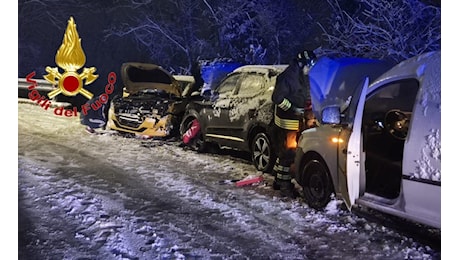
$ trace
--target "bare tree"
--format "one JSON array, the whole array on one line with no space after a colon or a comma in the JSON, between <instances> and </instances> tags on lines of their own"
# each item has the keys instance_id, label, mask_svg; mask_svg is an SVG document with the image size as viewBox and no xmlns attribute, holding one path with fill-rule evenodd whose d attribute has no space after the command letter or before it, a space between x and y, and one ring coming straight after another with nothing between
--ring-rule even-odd
<instances>
[{"instance_id":1,"label":"bare tree","mask_svg":"<svg viewBox=\"0 0 460 260\"><path fill-rule=\"evenodd\" d=\"M290 0L278 1L267 0L249 1L244 0L224 1L213 1L214 7L209 6L209 1L204 0L212 11L212 15L217 26L221 41L221 53L229 56L235 59L244 60L249 63L270 64L277 64L284 62L300 49L309 48L313 45L317 45L315 37L317 25L314 20L330 10L324 11L324 4L320 1L311 0L303 1Z\"/></svg>"},{"instance_id":2,"label":"bare tree","mask_svg":"<svg viewBox=\"0 0 460 260\"><path fill-rule=\"evenodd\" d=\"M166 66L173 64L179 60L183 61L181 67L170 67L169 69L178 73L184 73L190 71L191 66L205 50L213 50L212 42L200 36L201 32L210 26L206 23L207 19L201 19L202 7L199 2L191 0L171 0L169 1L162 1L162 3L147 1L142 2L136 1L136 5L129 5L130 11L125 10L125 12L131 12L136 14L136 16L132 16L124 23L115 25L104 31L106 39L113 37L119 38L124 37L132 39L136 42L138 48L148 52L148 55L151 61Z\"/></svg>"},{"instance_id":3,"label":"bare tree","mask_svg":"<svg viewBox=\"0 0 460 260\"><path fill-rule=\"evenodd\" d=\"M69 12L75 18L89 63L96 65L101 73L107 71L117 71L121 63L129 60L156 63L176 73L189 73L192 64L199 60L230 58L235 61L256 64L277 64L286 62L301 49L318 49L318 54L328 54L389 59L398 61L422 52L440 49L440 6L425 4L436 0L287 0L280 1L266 0L251 1L243 0L155 0L122 0L102 1L80 0L20 0L19 5L19 38L20 66L22 75L35 66L37 71L45 64L52 64L55 53L61 42Z\"/></svg>"},{"instance_id":4,"label":"bare tree","mask_svg":"<svg viewBox=\"0 0 460 260\"><path fill-rule=\"evenodd\" d=\"M124 38L132 38L140 49L146 50L151 60L167 66L171 66L171 70L177 70L177 64L181 65L180 72L187 72L195 60L202 59L230 58L237 61L255 64L276 64L287 61L287 57L292 57L293 53L306 46L312 39L312 28L317 26L309 11L316 1L310 0L301 4L295 0L286 0L282 2L267 0L252 1L240 0L229 1L225 0L204 0L200 1L184 0L163 0L156 3L135 1L130 5L123 7L126 13L134 13L138 15L126 18L125 22L116 24L105 32L106 39L111 37ZM306 6L310 8L300 8Z\"/></svg>"},{"instance_id":5,"label":"bare tree","mask_svg":"<svg viewBox=\"0 0 460 260\"><path fill-rule=\"evenodd\" d=\"M345 11L338 0L327 0L333 11L333 15L326 25L321 25L326 43L319 52L323 54L332 54L340 56L352 56L385 59L397 62L427 51L440 50L441 36L440 22L441 12L440 7L425 4L417 0L358 0L360 7L359 12L352 14Z\"/></svg>"},{"instance_id":6,"label":"bare tree","mask_svg":"<svg viewBox=\"0 0 460 260\"><path fill-rule=\"evenodd\" d=\"M97 10L102 10L105 2L96 2L88 0L69 0L65 1L53 0L23 0L18 2L18 30L19 74L26 75L31 71L35 71L40 75L45 73L45 66L54 64L54 59L56 52L61 44L66 27L70 16L74 17L79 34L83 38L82 43L83 48L86 53L91 53L93 44L90 42L91 36L88 36L88 32L84 24L89 17L94 16ZM87 55L87 57L92 58L95 56Z\"/></svg>"}]
</instances>

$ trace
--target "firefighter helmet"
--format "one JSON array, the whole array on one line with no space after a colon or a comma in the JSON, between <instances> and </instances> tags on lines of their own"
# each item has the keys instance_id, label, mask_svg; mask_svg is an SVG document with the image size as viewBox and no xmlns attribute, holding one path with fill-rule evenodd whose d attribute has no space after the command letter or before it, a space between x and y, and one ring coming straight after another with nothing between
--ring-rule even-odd
<instances>
[{"instance_id":1,"label":"firefighter helmet","mask_svg":"<svg viewBox=\"0 0 460 260\"><path fill-rule=\"evenodd\" d=\"M313 51L309 50L304 50L300 52L299 52L296 59L304 65L311 67L315 63L317 58Z\"/></svg>"}]
</instances>

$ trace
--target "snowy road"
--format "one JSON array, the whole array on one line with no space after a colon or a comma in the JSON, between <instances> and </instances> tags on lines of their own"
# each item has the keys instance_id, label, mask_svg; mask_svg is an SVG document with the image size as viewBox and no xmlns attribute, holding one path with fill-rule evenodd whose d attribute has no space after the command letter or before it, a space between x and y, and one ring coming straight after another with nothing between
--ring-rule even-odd
<instances>
[{"instance_id":1,"label":"snowy road","mask_svg":"<svg viewBox=\"0 0 460 260\"><path fill-rule=\"evenodd\" d=\"M178 147L177 142L148 141L108 134L88 135L77 117L60 117L38 106L18 102L18 135L19 259L440 259L440 244L426 243L424 238L387 226L384 222L368 218L343 210L340 201L333 200L324 212L317 212L309 208L301 199L293 200L282 199L267 185L240 187L222 181L260 175L248 161L228 154L200 154ZM273 176L264 175L265 182L271 183Z\"/></svg>"}]
</instances>

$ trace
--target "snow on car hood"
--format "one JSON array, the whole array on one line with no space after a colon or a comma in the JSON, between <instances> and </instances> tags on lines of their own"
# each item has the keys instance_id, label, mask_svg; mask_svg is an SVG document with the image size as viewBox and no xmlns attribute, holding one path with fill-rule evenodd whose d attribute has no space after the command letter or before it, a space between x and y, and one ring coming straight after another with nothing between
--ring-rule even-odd
<instances>
[{"instance_id":1,"label":"snow on car hood","mask_svg":"<svg viewBox=\"0 0 460 260\"><path fill-rule=\"evenodd\" d=\"M122 64L121 70L121 75L125 90L128 93L135 93L139 91L148 89L157 90L163 90L171 94L181 97L181 91L180 86L176 79L168 72L160 66L155 64L143 63L129 62Z\"/></svg>"}]
</instances>

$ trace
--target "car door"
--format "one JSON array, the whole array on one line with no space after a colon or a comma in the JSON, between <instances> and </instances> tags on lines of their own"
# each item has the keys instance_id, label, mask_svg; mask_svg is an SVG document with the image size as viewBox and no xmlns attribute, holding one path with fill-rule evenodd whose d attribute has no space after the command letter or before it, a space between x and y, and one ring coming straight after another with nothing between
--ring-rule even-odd
<instances>
[{"instance_id":1,"label":"car door","mask_svg":"<svg viewBox=\"0 0 460 260\"><path fill-rule=\"evenodd\" d=\"M405 144L409 131L409 127L416 98L419 88L419 83L417 79L411 78L406 79L398 79L376 87L369 93L364 110L363 117L363 125L364 147L366 154L365 160L366 176L366 192L390 201L396 199L400 196L401 190L403 159Z\"/></svg>"},{"instance_id":2,"label":"car door","mask_svg":"<svg viewBox=\"0 0 460 260\"><path fill-rule=\"evenodd\" d=\"M346 168L346 172L340 171L339 174L340 191L342 195L343 199L349 210L355 204L355 200L359 197L361 188L360 185L364 185L360 181L363 174L362 159L362 155L363 151L362 146L362 119L365 100L369 83L369 79L367 77L362 85L361 92L360 93L355 115L352 129L349 137L348 142L344 142L346 145L346 150L343 144L339 144L339 151L346 151Z\"/></svg>"},{"instance_id":3,"label":"car door","mask_svg":"<svg viewBox=\"0 0 460 260\"><path fill-rule=\"evenodd\" d=\"M241 73L236 73L230 75L221 82L214 92L210 101L206 102L206 106L201 111L201 115L202 121L205 128L205 138L210 141L216 142L221 144L231 137L232 133L231 125L229 115L229 111L231 107L232 98L235 91L240 83Z\"/></svg>"},{"instance_id":4,"label":"car door","mask_svg":"<svg viewBox=\"0 0 460 260\"><path fill-rule=\"evenodd\" d=\"M264 75L260 73L243 73L240 79L236 90L229 105L229 129L231 129L231 134L235 141L240 140L242 143L246 138L247 130L252 121L254 120L256 115L262 104L266 102L270 97L264 95L266 85Z\"/></svg>"},{"instance_id":5,"label":"car door","mask_svg":"<svg viewBox=\"0 0 460 260\"><path fill-rule=\"evenodd\" d=\"M368 201L370 206L377 207L384 211L440 228L440 88L421 86L420 78L426 80L427 84L432 84L437 81L428 78L438 74L430 74L423 77L398 78L373 87L369 92L363 114L363 145L365 153L366 189L366 194L370 194L374 197L366 196L362 199L372 198ZM430 93L424 93L427 88Z\"/></svg>"},{"instance_id":6,"label":"car door","mask_svg":"<svg viewBox=\"0 0 460 260\"><path fill-rule=\"evenodd\" d=\"M422 86L416 100L414 109L411 116L409 131L404 148L404 155L402 173L402 187L404 202L403 211L412 218L424 223L439 228L441 224L441 87L439 78L433 79L440 75L440 71L429 72L422 80Z\"/></svg>"}]
</instances>

